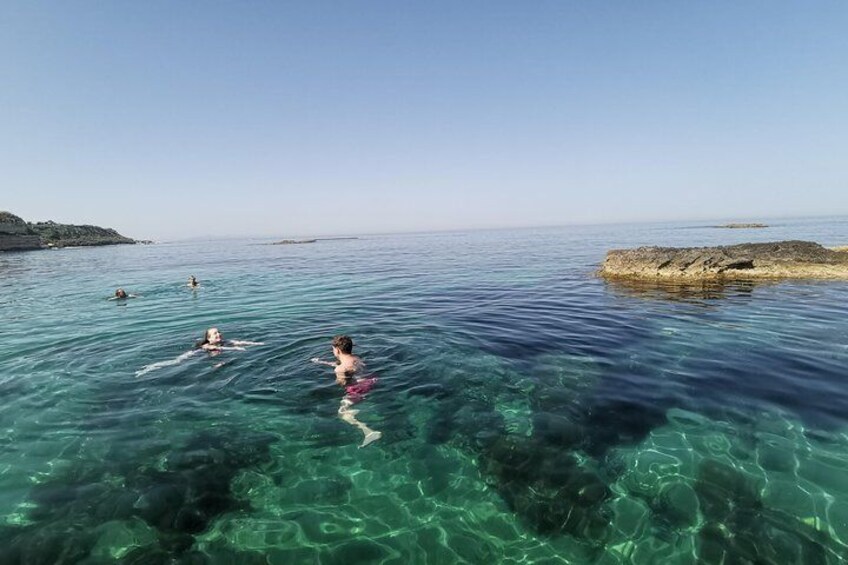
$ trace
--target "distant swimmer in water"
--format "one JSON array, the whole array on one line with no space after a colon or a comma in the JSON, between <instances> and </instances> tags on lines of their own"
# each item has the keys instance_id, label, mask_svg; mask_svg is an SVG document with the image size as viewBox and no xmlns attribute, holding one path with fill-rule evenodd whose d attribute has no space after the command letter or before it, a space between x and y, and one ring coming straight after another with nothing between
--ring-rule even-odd
<instances>
[{"instance_id":1,"label":"distant swimmer in water","mask_svg":"<svg viewBox=\"0 0 848 565\"><path fill-rule=\"evenodd\" d=\"M121 300L134 298L138 296L133 294L128 294L124 289L118 288L115 292L113 297L110 297L109 300Z\"/></svg>"},{"instance_id":2,"label":"distant swimmer in water","mask_svg":"<svg viewBox=\"0 0 848 565\"><path fill-rule=\"evenodd\" d=\"M196 288L201 285L200 284L194 275L191 275L189 278L186 286L190 287L191 288Z\"/></svg>"},{"instance_id":3,"label":"distant swimmer in water","mask_svg":"<svg viewBox=\"0 0 848 565\"><path fill-rule=\"evenodd\" d=\"M244 346L253 345L264 345L264 343L251 341L239 340L224 340L223 336L217 328L213 327L206 330L203 339L197 343L197 348L212 352L218 352L226 350L245 350Z\"/></svg>"},{"instance_id":4,"label":"distant swimmer in water","mask_svg":"<svg viewBox=\"0 0 848 565\"><path fill-rule=\"evenodd\" d=\"M245 346L252 345L264 345L264 343L251 341L239 340L225 340L219 330L213 327L208 329L205 333L203 339L196 343L196 347L189 351L183 353L173 359L154 363L146 366L135 373L137 377L161 368L177 365L188 359L194 355L203 351L209 352L212 355L217 355L226 350L245 351ZM214 368L222 367L225 363L217 363Z\"/></svg>"},{"instance_id":5,"label":"distant swimmer in water","mask_svg":"<svg viewBox=\"0 0 848 565\"><path fill-rule=\"evenodd\" d=\"M342 420L359 428L364 433L364 439L360 447L364 447L381 438L382 433L371 429L354 418L360 411L352 408L353 405L362 401L375 385L378 379L374 375L362 376L365 371L365 363L357 356L352 353L353 342L350 337L342 335L334 338L332 342L332 352L337 361L335 362L325 361L319 358L313 358L312 362L333 367L337 383L345 389L345 395L340 404L338 413Z\"/></svg>"}]
</instances>

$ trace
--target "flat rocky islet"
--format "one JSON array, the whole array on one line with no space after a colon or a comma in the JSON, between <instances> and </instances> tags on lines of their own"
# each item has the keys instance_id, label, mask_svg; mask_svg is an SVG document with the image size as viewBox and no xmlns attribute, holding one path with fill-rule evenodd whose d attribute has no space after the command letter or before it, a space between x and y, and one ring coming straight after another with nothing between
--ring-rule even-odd
<instances>
[{"instance_id":1,"label":"flat rocky islet","mask_svg":"<svg viewBox=\"0 0 848 565\"><path fill-rule=\"evenodd\" d=\"M293 239L288 239L269 243L266 245L286 245L309 244L321 241L351 240L360 239L357 237L332 237L328 238L324 238L306 239L299 240Z\"/></svg>"},{"instance_id":2,"label":"flat rocky islet","mask_svg":"<svg viewBox=\"0 0 848 565\"><path fill-rule=\"evenodd\" d=\"M598 275L610 279L688 281L711 280L785 279L790 278L848 280L848 247L829 249L813 242L797 241L781 241L766 243L748 243L730 246L681 248L665 247L642 247L631 249L609 251Z\"/></svg>"},{"instance_id":3,"label":"flat rocky islet","mask_svg":"<svg viewBox=\"0 0 848 565\"><path fill-rule=\"evenodd\" d=\"M268 245L287 245L308 244L315 243L318 239L309 239L305 240L283 240L270 243Z\"/></svg>"},{"instance_id":4,"label":"flat rocky islet","mask_svg":"<svg viewBox=\"0 0 848 565\"><path fill-rule=\"evenodd\" d=\"M729 223L727 224L713 226L714 228L729 229L757 229L766 228L770 227L766 224L758 223Z\"/></svg>"}]
</instances>

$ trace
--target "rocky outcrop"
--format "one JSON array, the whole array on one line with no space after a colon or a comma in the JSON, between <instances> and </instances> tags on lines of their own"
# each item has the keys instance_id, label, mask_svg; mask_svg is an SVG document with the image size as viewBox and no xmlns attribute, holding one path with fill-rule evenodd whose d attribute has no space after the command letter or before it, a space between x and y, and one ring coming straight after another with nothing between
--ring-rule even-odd
<instances>
[{"instance_id":1,"label":"rocky outcrop","mask_svg":"<svg viewBox=\"0 0 848 565\"><path fill-rule=\"evenodd\" d=\"M31 229L23 219L7 212L0 212L0 251L18 251L40 249L42 246L41 238Z\"/></svg>"},{"instance_id":2,"label":"rocky outcrop","mask_svg":"<svg viewBox=\"0 0 848 565\"><path fill-rule=\"evenodd\" d=\"M135 244L134 240L123 236L113 229L89 225L79 225L61 224L48 221L46 222L30 223L29 227L40 236L45 246L52 247L90 246L125 244Z\"/></svg>"},{"instance_id":3,"label":"rocky outcrop","mask_svg":"<svg viewBox=\"0 0 848 565\"><path fill-rule=\"evenodd\" d=\"M635 249L609 251L599 274L604 277L614 279L715 280L735 280L801 278L824 279L848 279L848 253L831 250L813 242L795 241L783 241L770 243L752 243L719 247L680 248L642 247Z\"/></svg>"},{"instance_id":4,"label":"rocky outcrop","mask_svg":"<svg viewBox=\"0 0 848 565\"><path fill-rule=\"evenodd\" d=\"M770 227L766 224L758 223L731 223L723 225L713 226L717 228L734 229L757 229Z\"/></svg>"},{"instance_id":5,"label":"rocky outcrop","mask_svg":"<svg viewBox=\"0 0 848 565\"><path fill-rule=\"evenodd\" d=\"M287 239L269 243L266 245L284 245L303 244L307 244L314 243L320 241L330 241L347 240L351 240L360 239L357 237L329 237L331 238L326 238L304 239L299 240Z\"/></svg>"},{"instance_id":6,"label":"rocky outcrop","mask_svg":"<svg viewBox=\"0 0 848 565\"><path fill-rule=\"evenodd\" d=\"M97 226L60 224L51 221L34 223L28 223L14 214L0 211L0 251L18 251L39 249L49 247L90 246L125 244L135 244L134 240L123 236L113 229L103 228Z\"/></svg>"}]
</instances>

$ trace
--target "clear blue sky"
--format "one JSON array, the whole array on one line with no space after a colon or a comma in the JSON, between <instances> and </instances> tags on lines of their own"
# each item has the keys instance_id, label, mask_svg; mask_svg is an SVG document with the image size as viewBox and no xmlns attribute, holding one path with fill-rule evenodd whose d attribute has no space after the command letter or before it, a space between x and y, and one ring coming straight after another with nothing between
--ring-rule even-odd
<instances>
[{"instance_id":1,"label":"clear blue sky","mask_svg":"<svg viewBox=\"0 0 848 565\"><path fill-rule=\"evenodd\" d=\"M173 2L169 1L4 1L0 7L0 207L29 219L105 225L137 238L173 238L209 235L300 235L608 222L848 214L848 1L761 1L674 2L512 1Z\"/></svg>"}]
</instances>

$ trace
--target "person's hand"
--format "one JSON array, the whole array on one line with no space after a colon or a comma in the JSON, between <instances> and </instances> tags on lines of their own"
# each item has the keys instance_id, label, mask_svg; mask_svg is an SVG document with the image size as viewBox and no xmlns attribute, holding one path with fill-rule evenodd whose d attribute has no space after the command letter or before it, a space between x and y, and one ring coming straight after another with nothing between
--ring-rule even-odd
<instances>
[{"instance_id":1,"label":"person's hand","mask_svg":"<svg viewBox=\"0 0 848 565\"><path fill-rule=\"evenodd\" d=\"M322 360L320 358L316 357L314 358L312 358L311 361L312 362L316 364L321 364L322 362Z\"/></svg>"}]
</instances>

